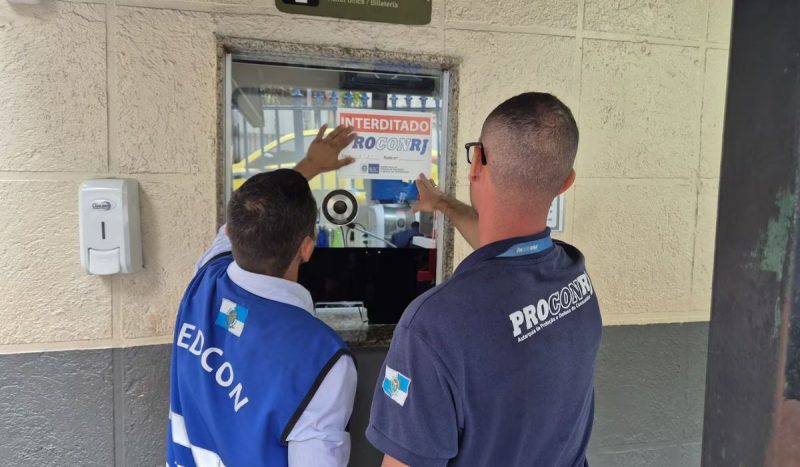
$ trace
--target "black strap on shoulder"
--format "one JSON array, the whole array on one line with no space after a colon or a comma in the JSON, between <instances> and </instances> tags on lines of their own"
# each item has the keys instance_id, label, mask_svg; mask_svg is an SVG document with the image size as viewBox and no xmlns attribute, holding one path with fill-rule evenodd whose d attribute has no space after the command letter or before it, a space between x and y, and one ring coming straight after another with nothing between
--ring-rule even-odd
<instances>
[{"instance_id":1,"label":"black strap on shoulder","mask_svg":"<svg viewBox=\"0 0 800 467\"><path fill-rule=\"evenodd\" d=\"M299 419L305 410L325 378L331 369L341 356L346 355L353 357L348 348L342 348L333 355L321 370L311 387L292 416L281 434L281 444L287 447L287 439Z\"/></svg>"},{"instance_id":2,"label":"black strap on shoulder","mask_svg":"<svg viewBox=\"0 0 800 467\"><path fill-rule=\"evenodd\" d=\"M209 259L209 260L199 268L195 276L199 276L208 266L217 260L225 257L232 256L232 252L231 251L227 251L218 254Z\"/></svg>"}]
</instances>

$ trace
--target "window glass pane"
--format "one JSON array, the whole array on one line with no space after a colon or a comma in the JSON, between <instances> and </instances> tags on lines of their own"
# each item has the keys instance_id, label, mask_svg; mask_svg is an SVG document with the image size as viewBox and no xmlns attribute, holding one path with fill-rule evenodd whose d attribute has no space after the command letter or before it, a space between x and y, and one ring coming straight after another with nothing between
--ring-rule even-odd
<instances>
[{"instance_id":1,"label":"window glass pane","mask_svg":"<svg viewBox=\"0 0 800 467\"><path fill-rule=\"evenodd\" d=\"M339 111L353 109L371 109L430 115L432 126L430 175L439 184L439 158L442 153L441 121L442 105L441 74L401 74L277 65L233 60L232 65L230 115L231 120L229 174L231 191L238 189L249 177L261 172L293 167L302 158L321 125L328 124L332 129L337 123ZM351 227L333 225L320 215L321 238L318 247L387 248L393 243L402 248L413 247L413 236L434 237L433 216L412 213L410 201L416 199L416 188L412 180L374 180L361 177L345 178L333 173L326 173L309 182L319 206L332 190L343 189L351 193L358 202L358 216Z\"/></svg>"}]
</instances>

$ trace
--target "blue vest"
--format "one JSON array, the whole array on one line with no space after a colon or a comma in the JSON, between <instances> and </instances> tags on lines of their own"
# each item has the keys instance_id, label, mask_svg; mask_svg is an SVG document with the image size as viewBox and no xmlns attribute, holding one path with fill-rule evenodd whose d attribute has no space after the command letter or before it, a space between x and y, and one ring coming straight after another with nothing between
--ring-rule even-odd
<instances>
[{"instance_id":1,"label":"blue vest","mask_svg":"<svg viewBox=\"0 0 800 467\"><path fill-rule=\"evenodd\" d=\"M170 396L170 419L167 444L167 465L174 466L217 465L221 462L227 466L287 466L288 451L286 439L329 370L348 348L335 332L308 312L298 307L256 296L233 283L225 272L232 259L229 255L209 262L192 280L180 304L173 343Z\"/></svg>"}]
</instances>

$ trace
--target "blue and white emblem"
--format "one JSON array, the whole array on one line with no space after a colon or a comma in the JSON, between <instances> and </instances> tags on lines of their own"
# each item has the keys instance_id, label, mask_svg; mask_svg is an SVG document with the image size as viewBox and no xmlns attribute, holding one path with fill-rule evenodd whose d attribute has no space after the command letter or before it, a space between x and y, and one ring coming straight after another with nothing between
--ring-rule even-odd
<instances>
[{"instance_id":1,"label":"blue and white emblem","mask_svg":"<svg viewBox=\"0 0 800 467\"><path fill-rule=\"evenodd\" d=\"M215 324L227 330L238 337L241 335L248 315L248 309L241 306L227 299L223 299Z\"/></svg>"},{"instance_id":2,"label":"blue and white emblem","mask_svg":"<svg viewBox=\"0 0 800 467\"><path fill-rule=\"evenodd\" d=\"M407 398L411 379L386 365L385 376L382 386L384 393L400 405L403 406Z\"/></svg>"}]
</instances>

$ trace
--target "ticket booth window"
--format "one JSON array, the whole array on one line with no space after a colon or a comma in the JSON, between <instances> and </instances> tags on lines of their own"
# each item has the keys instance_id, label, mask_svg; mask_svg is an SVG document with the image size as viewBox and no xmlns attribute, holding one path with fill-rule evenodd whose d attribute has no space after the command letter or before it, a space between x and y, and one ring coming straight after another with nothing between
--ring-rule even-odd
<instances>
[{"instance_id":1,"label":"ticket booth window","mask_svg":"<svg viewBox=\"0 0 800 467\"><path fill-rule=\"evenodd\" d=\"M230 57L226 88L228 104L226 119L225 200L249 178L256 174L296 166L324 123L332 129L341 122L355 126L360 137L342 153L357 157L356 163L344 170L322 174L309 182L319 208L317 247L311 262L301 269L301 281L310 289L317 303L359 303L369 309L369 320L377 322L394 322L408 302L442 278L442 221L430 214L413 212L417 194L414 180L419 172L425 173L440 186L445 186L446 164L447 71L415 68L413 73L392 70L360 69L349 63L341 68L316 66L312 63L287 65Z\"/></svg>"}]
</instances>

